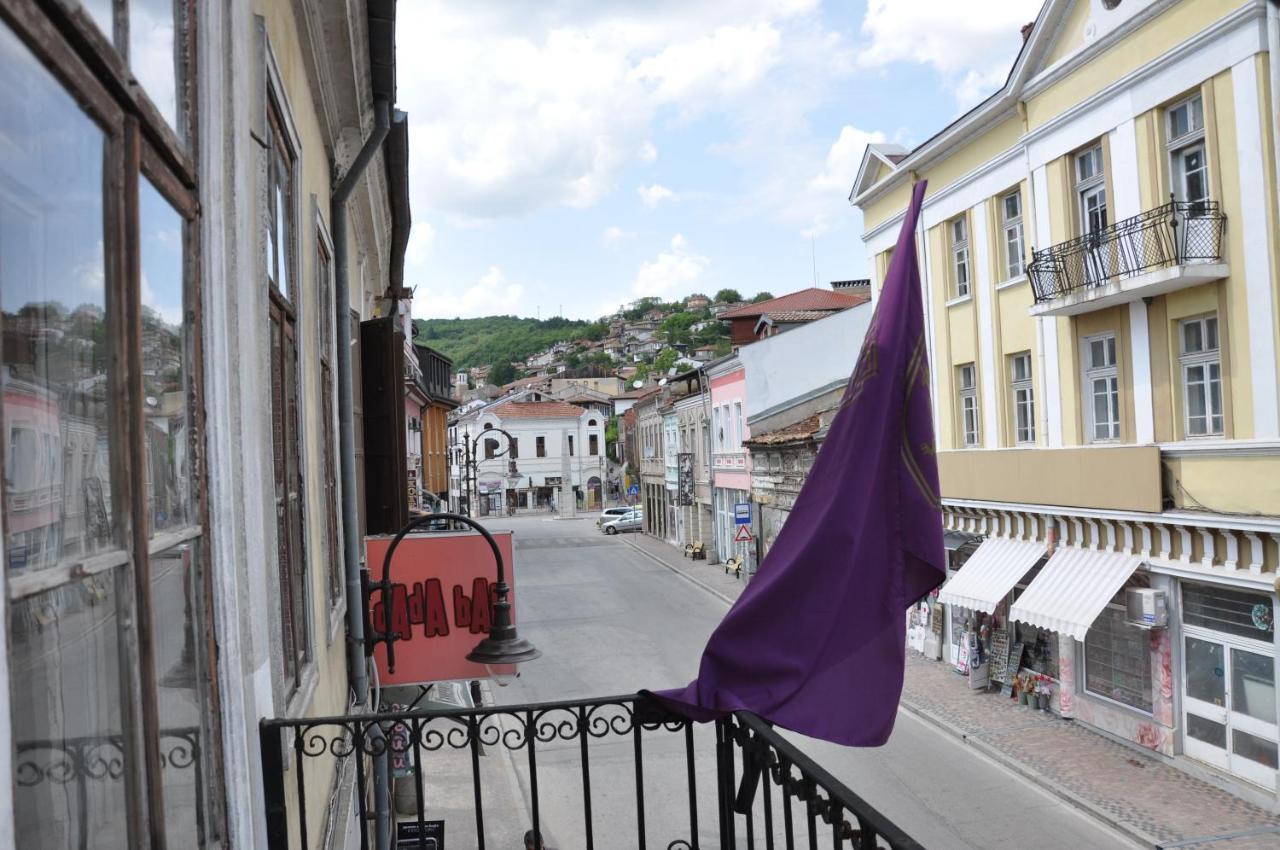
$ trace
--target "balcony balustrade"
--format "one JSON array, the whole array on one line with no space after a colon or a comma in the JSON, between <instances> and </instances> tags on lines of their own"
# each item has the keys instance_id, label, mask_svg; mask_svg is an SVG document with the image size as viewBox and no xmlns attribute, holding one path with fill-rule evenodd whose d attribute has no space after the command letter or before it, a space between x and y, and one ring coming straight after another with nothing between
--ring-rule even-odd
<instances>
[{"instance_id":1,"label":"balcony balustrade","mask_svg":"<svg viewBox=\"0 0 1280 850\"><path fill-rule=\"evenodd\" d=\"M260 728L269 850L311 847L318 818L308 812L308 776L330 777L346 768L356 773L358 831L361 850L375 846L374 770L397 774L395 827L385 831L422 837L398 842L395 847L433 847L430 821L443 821L452 846L515 846L526 829L536 830L551 845L682 849L816 846L918 850L919 844L756 716L742 711L710 724L695 724L638 695L536 704L262 721ZM517 801L502 773L515 772L528 801Z\"/></svg>"},{"instance_id":2,"label":"balcony balustrade","mask_svg":"<svg viewBox=\"0 0 1280 850\"><path fill-rule=\"evenodd\" d=\"M1226 220L1216 201L1188 202L1172 201L1099 230L1034 253L1028 271L1035 299L1031 315L1074 315L1165 293L1225 277L1229 271L1222 258L1222 239Z\"/></svg>"}]
</instances>

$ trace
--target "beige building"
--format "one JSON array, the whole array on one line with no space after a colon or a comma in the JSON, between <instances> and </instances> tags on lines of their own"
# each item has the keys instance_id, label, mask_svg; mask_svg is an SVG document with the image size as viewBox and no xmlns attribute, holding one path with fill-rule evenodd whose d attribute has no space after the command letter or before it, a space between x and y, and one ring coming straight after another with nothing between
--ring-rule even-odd
<instances>
[{"instance_id":1,"label":"beige building","mask_svg":"<svg viewBox=\"0 0 1280 850\"><path fill-rule=\"evenodd\" d=\"M1029 648L1024 665L1055 678L1055 710L1169 756L1186 768L1274 803L1277 774L1275 583L1280 541L1280 438L1277 147L1277 5L1265 2L1048 0L1038 16L1004 88L912 151L873 144L864 159L850 200L863 212L875 290L883 281L911 185L929 181L918 235L946 528L979 536L980 544L940 594L947 607L943 660L968 668L975 633L1006 630ZM1143 597L1168 609L1165 628L1143 623Z\"/></svg>"}]
</instances>

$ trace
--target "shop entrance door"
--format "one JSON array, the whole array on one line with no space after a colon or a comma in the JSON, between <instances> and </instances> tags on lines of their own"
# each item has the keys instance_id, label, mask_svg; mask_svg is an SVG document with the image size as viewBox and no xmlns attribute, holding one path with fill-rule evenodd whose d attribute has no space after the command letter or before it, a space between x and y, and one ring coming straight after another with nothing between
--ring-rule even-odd
<instances>
[{"instance_id":1,"label":"shop entrance door","mask_svg":"<svg viewBox=\"0 0 1280 850\"><path fill-rule=\"evenodd\" d=\"M1275 790L1279 734L1277 724L1274 655L1267 645L1206 630L1185 628L1183 657L1185 753L1263 787Z\"/></svg>"}]
</instances>

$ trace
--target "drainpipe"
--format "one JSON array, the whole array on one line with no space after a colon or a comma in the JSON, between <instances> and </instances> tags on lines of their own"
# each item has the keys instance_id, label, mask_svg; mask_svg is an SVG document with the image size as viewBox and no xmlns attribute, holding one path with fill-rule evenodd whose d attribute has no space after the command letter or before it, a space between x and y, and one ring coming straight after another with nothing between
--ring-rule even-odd
<instances>
[{"instance_id":1,"label":"drainpipe","mask_svg":"<svg viewBox=\"0 0 1280 850\"><path fill-rule=\"evenodd\" d=\"M364 616L360 561L359 512L356 476L353 407L352 344L349 315L350 303L350 284L348 270L347 203L366 168L388 134L390 123L390 104L386 97L374 101L375 124L373 130L347 171L339 180L332 194L330 216L334 246L336 334L336 353L339 430L344 573L346 582L348 678L354 705L364 705L370 696L364 649ZM380 850L390 847L391 815L389 804L390 766L385 746L374 761L376 845ZM369 733L380 736L381 727L371 723Z\"/></svg>"}]
</instances>

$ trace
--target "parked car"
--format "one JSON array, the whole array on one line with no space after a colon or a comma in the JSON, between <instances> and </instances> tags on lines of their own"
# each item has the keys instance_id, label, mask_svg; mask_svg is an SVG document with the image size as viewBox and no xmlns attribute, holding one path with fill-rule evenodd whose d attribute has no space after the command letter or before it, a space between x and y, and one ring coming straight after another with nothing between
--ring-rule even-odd
<instances>
[{"instance_id":1,"label":"parked car","mask_svg":"<svg viewBox=\"0 0 1280 850\"><path fill-rule=\"evenodd\" d=\"M629 511L622 516L603 523L601 527L605 534L612 535L629 531L638 531L642 528L644 515L643 510L636 509Z\"/></svg>"},{"instance_id":2,"label":"parked car","mask_svg":"<svg viewBox=\"0 0 1280 850\"><path fill-rule=\"evenodd\" d=\"M604 509L597 519L597 528L601 527L606 522L620 518L634 509L628 505Z\"/></svg>"}]
</instances>

